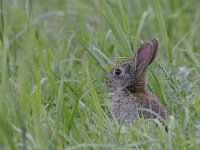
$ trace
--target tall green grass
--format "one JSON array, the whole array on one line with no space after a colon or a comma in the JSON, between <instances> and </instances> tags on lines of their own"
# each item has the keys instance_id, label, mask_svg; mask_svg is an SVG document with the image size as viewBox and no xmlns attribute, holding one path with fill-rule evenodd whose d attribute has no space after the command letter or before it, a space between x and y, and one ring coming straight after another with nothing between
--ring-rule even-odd
<instances>
[{"instance_id":1,"label":"tall green grass","mask_svg":"<svg viewBox=\"0 0 200 150\"><path fill-rule=\"evenodd\" d=\"M0 6L0 78L0 149L42 149L131 149L198 149L200 145L200 135L199 72L199 54L200 40L199 26L200 22L199 17L199 0L186 1L180 0L175 1L153 0L148 1L126 0L61 0L57 1L49 0L24 0L20 1L12 0L0 0ZM111 115L108 107L110 99L110 95L105 86L105 74L116 64L124 60L132 58L134 53L141 42L149 40L157 36L160 41L159 49L155 63L149 69L148 88L160 98L163 104L171 110L172 116L167 119L170 131L166 133L164 127L158 123L158 127L154 125L149 129L147 120L140 120L133 127L122 128Z\"/></svg>"}]
</instances>

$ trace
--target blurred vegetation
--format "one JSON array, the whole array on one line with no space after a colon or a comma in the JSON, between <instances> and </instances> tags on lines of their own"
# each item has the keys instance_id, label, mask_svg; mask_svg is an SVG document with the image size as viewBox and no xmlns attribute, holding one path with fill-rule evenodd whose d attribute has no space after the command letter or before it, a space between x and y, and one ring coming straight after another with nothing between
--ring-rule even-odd
<instances>
[{"instance_id":1,"label":"blurred vegetation","mask_svg":"<svg viewBox=\"0 0 200 150\"><path fill-rule=\"evenodd\" d=\"M0 149L84 149L199 149L200 143L200 97L199 93L200 53L200 34L199 30L200 20L200 1L196 0L187 1L179 0L148 0L75 0L4 0L0 0L0 84ZM150 40L157 36L160 41L159 49L156 61L149 69L149 81L148 88L156 94L166 106L171 110L173 115L169 119L169 130L167 134L162 126L149 129L145 120L138 121L136 125L124 131L113 119L108 109L110 97L104 82L105 74L117 63L131 58L141 42Z\"/></svg>"}]
</instances>

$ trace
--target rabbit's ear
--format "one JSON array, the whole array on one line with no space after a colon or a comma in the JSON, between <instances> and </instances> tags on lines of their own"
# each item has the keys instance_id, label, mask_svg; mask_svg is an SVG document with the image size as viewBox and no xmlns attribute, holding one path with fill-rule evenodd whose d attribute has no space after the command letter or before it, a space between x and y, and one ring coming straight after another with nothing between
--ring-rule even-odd
<instances>
[{"instance_id":1,"label":"rabbit's ear","mask_svg":"<svg viewBox=\"0 0 200 150\"><path fill-rule=\"evenodd\" d=\"M157 38L153 39L153 40L149 42L145 42L140 45L140 47L136 53L133 60L134 62L134 68L135 66L134 70L136 70L140 72L140 73L150 65L154 60L157 52L158 46L158 39Z\"/></svg>"}]
</instances>

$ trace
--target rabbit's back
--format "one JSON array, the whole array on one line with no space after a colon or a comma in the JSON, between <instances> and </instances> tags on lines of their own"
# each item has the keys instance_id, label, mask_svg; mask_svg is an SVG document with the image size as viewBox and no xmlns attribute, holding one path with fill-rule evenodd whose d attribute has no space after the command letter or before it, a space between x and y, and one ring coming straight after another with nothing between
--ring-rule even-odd
<instances>
[{"instance_id":1,"label":"rabbit's back","mask_svg":"<svg viewBox=\"0 0 200 150\"><path fill-rule=\"evenodd\" d=\"M142 117L143 117L147 119L150 118L154 118L158 116L164 119L166 118L166 116L171 114L171 112L163 105L162 104L158 98L150 92L145 91L147 92L143 93L135 94L135 96L139 98L140 102L140 107L139 105L138 109L139 107L138 112L141 118Z\"/></svg>"},{"instance_id":2,"label":"rabbit's back","mask_svg":"<svg viewBox=\"0 0 200 150\"><path fill-rule=\"evenodd\" d=\"M112 113L119 122L121 123L125 120L126 120L134 125L135 121L142 117L147 119L152 118L154 118L158 115L162 117L162 118L166 118L164 117L170 114L170 112L159 102L158 98L149 92L145 93L141 93L133 94L125 90L119 90L121 91L117 91L112 98L110 105L110 108Z\"/></svg>"}]
</instances>

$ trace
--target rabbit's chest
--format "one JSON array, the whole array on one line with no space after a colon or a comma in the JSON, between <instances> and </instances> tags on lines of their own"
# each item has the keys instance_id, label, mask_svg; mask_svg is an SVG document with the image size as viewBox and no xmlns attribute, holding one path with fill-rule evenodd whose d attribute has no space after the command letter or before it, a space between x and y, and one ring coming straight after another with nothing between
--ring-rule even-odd
<instances>
[{"instance_id":1,"label":"rabbit's chest","mask_svg":"<svg viewBox=\"0 0 200 150\"><path fill-rule=\"evenodd\" d=\"M126 93L127 92L120 91L119 92L115 94L112 98L110 105L110 109L112 113L119 122L121 122L127 117L130 122L135 122L133 121L137 120L137 109L140 105L140 102L138 98Z\"/></svg>"}]
</instances>

